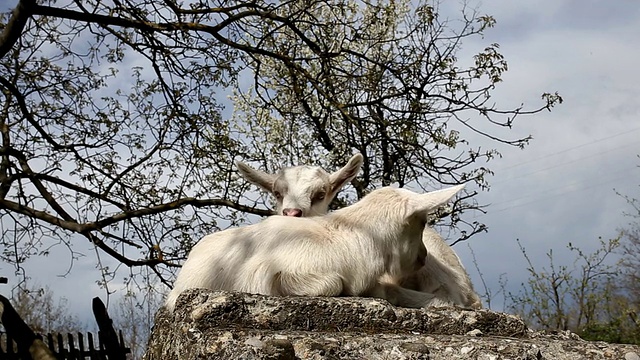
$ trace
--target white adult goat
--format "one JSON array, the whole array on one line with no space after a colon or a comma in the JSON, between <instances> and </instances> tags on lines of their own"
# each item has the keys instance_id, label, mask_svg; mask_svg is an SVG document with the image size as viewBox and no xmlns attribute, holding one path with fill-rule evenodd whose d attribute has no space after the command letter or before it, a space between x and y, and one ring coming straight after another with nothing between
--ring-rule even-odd
<instances>
[{"instance_id":1,"label":"white adult goat","mask_svg":"<svg viewBox=\"0 0 640 360\"><path fill-rule=\"evenodd\" d=\"M281 215L298 216L310 216L326 214L331 201L342 187L356 176L363 162L362 154L356 154L349 161L346 166L330 175L320 167L310 166L297 166L280 170L278 174L268 174L262 171L254 169L241 162L236 163L241 175L250 182L271 193L276 199L276 212ZM435 294L440 298L459 306L468 307L477 309L482 307L481 300L474 290L473 285L468 274L454 250L450 247L434 229L426 227L423 234L423 241L428 253L424 267L419 272L401 280L401 286L415 290Z\"/></svg>"},{"instance_id":2,"label":"white adult goat","mask_svg":"<svg viewBox=\"0 0 640 360\"><path fill-rule=\"evenodd\" d=\"M357 203L323 216L303 218L290 216L273 216L253 225L225 230L206 236L193 247L166 301L166 305L171 311L179 294L187 288L203 288L273 295L340 296L366 296L386 299L394 305L406 307L440 306L448 304L432 294L405 289L397 285L397 279L405 278L423 266L426 253L421 237L429 214L452 198L465 185L460 185L424 194L418 194L405 189L381 188L370 193ZM383 276L390 282L380 281Z\"/></svg>"},{"instance_id":3,"label":"white adult goat","mask_svg":"<svg viewBox=\"0 0 640 360\"><path fill-rule=\"evenodd\" d=\"M277 174L270 174L252 168L241 162L236 162L239 172L245 179L272 194L276 199L276 212L280 215L303 217L322 215L326 214L330 203L342 187L353 179L359 171L363 162L362 154L354 154L344 167L334 173L330 174L320 167L304 165L281 169Z\"/></svg>"}]
</instances>

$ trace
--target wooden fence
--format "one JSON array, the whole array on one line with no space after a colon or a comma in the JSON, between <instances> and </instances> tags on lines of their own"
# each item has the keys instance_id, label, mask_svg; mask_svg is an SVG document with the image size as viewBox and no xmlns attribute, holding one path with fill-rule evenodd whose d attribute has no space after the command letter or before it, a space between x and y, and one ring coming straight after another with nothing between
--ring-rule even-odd
<instances>
[{"instance_id":1,"label":"wooden fence","mask_svg":"<svg viewBox=\"0 0 640 360\"><path fill-rule=\"evenodd\" d=\"M46 338L47 345L41 335L35 334L19 315L6 297L0 295L0 320L6 332L0 334L0 360L72 360L83 360L88 358L92 360L126 360L126 354L131 353L130 349L125 347L121 330L118 337L113 327L113 323L107 312L104 303L97 297L92 300L92 309L99 329L98 336L98 347L95 346L93 333L88 333L86 344L82 333L78 333L76 340L72 335L68 333L66 347L63 335L59 334L55 337L49 333Z\"/></svg>"},{"instance_id":2,"label":"wooden fence","mask_svg":"<svg viewBox=\"0 0 640 360\"><path fill-rule=\"evenodd\" d=\"M83 360L87 359L94 360L99 360L114 359L114 356L109 356L110 352L105 347L105 342L103 339L102 332L98 332L98 336L94 336L90 331L86 336L82 333L78 333L74 338L74 334L67 334L66 337L61 334L53 334L49 333L43 340L39 334L38 338L42 339L53 352L57 359L62 360ZM13 340L4 333L0 333L0 359L5 360L16 360L20 359L25 360L17 351L17 346ZM124 346L122 331L120 331L118 340L117 359L123 358L132 351ZM94 339L97 338L98 342L97 347Z\"/></svg>"}]
</instances>

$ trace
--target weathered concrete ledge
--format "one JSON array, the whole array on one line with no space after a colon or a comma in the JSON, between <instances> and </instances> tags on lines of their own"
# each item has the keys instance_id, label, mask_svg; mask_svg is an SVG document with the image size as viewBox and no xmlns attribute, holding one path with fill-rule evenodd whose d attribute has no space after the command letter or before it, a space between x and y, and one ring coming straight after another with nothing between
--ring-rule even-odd
<instances>
[{"instance_id":1,"label":"weathered concrete ledge","mask_svg":"<svg viewBox=\"0 0 640 360\"><path fill-rule=\"evenodd\" d=\"M475 311L456 308L408 309L395 307L383 300L366 298L286 297L272 297L198 289L186 291L178 300L174 314L162 310L158 313L145 360L186 359L462 359L613 359L640 360L640 347L599 342L588 342L571 333L545 334L529 330L522 320L515 316L485 310Z\"/></svg>"}]
</instances>

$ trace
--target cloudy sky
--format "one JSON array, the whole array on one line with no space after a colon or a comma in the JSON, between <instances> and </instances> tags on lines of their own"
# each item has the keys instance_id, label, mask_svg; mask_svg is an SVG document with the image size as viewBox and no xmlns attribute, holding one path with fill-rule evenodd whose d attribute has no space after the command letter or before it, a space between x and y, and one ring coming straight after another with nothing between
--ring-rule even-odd
<instances>
[{"instance_id":1,"label":"cloudy sky","mask_svg":"<svg viewBox=\"0 0 640 360\"><path fill-rule=\"evenodd\" d=\"M491 204L486 215L477 218L489 226L489 232L475 237L468 243L454 246L471 274L478 291L483 292L480 278L472 263L471 248L489 287L496 293L500 274L507 274L510 291L516 291L527 278L525 261L515 240L519 239L536 267L549 266L545 252L552 248L557 263L570 265L575 257L565 249L569 242L591 252L599 246L598 236L607 239L617 236L619 228L627 225L630 220L622 215L631 208L616 192L640 198L640 101L640 73L636 65L640 59L640 8L635 1L553 1L517 2L505 0L488 0L481 4L482 11L495 17L498 25L488 32L485 41L499 43L503 54L509 63L509 70L494 97L498 104L534 103L539 93L559 91L565 102L552 111L521 118L515 127L514 133L533 136L533 142L524 150L503 149L503 158L494 162L492 168L495 172L489 192L480 194L478 201ZM494 309L502 310L502 297L494 299ZM483 45L468 43L470 48Z\"/></svg>"},{"instance_id":2,"label":"cloudy sky","mask_svg":"<svg viewBox=\"0 0 640 360\"><path fill-rule=\"evenodd\" d=\"M498 43L510 66L495 94L494 101L503 108L517 106L522 102L532 106L540 105L540 93L559 91L565 102L552 111L520 118L511 134L514 138L532 134L534 139L525 151L501 146L504 157L492 162L491 190L478 196L479 202L490 204L487 214L477 218L489 226L489 231L454 247L461 257L480 293L484 292L479 275L472 264L472 249L488 286L495 294L501 274L507 274L509 291L516 291L527 278L526 264L516 242L518 238L537 267L548 265L545 253L552 248L559 264L571 264L573 258L565 248L570 241L588 252L598 247L598 237L611 238L630 221L622 215L630 207L615 191L634 197L640 197L640 100L640 71L637 66L640 61L640 8L635 0L598 1L594 0L542 0L536 1L488 0L480 4L481 12L494 15L498 25L487 32L485 38L465 43L460 57L469 56L490 43ZM55 261L55 253L46 260L38 259L27 264L27 272L40 284L54 287L58 295L67 297L74 312L89 317L91 307L88 299L105 294L96 284L100 274L95 268L95 257L89 252L76 262L73 274L63 277L69 265L67 261ZM493 300L493 309L502 310L503 299L499 296ZM3 12L13 4L0 0ZM447 2L447 6L458 6L459 2ZM0 265L0 270L6 271L9 267Z\"/></svg>"}]
</instances>

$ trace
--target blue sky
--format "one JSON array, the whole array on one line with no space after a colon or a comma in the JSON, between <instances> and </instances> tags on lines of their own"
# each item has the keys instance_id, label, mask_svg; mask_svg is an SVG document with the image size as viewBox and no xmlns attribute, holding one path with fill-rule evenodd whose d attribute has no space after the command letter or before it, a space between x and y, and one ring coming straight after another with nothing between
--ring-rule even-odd
<instances>
[{"instance_id":1,"label":"blue sky","mask_svg":"<svg viewBox=\"0 0 640 360\"><path fill-rule=\"evenodd\" d=\"M475 236L467 243L454 246L470 273L478 291L483 292L479 276L472 263L471 249L474 253L487 285L496 293L500 274L507 274L510 291L516 291L527 278L526 265L515 240L519 238L536 267L547 265L546 252L553 248L559 263L572 264L573 258L565 248L569 241L589 252L598 247L598 237L611 238L630 221L622 213L630 210L624 199L617 195L614 190L633 197L640 197L640 101L640 73L636 65L640 60L640 9L635 1L618 0L614 2L565 0L544 0L533 2L518 2L507 0L493 0L480 3L480 12L492 15L498 20L496 27L487 31L485 38L464 42L459 58L467 62L474 53L491 43L499 43L501 51L509 63L509 70L492 98L501 107L512 107L524 102L532 107L540 103L540 93L559 91L565 102L552 111L520 118L512 130L503 134L515 138L533 134L532 144L523 150L497 145L484 139L474 139L484 147L497 147L505 156L488 164L495 174L490 180L491 190L477 196L480 203L490 204L487 215L475 215L489 226L489 232ZM58 247L49 257L32 260L25 266L35 282L53 287L58 295L68 298L72 309L82 316L90 316L90 298L106 294L96 283L99 277L91 247L87 243L84 256L76 261L71 275L63 276L70 265L66 251ZM493 309L502 310L502 298L493 299ZM1 11L9 7L8 2L0 1ZM6 272L10 267L0 265L0 270ZM460 6L457 1L446 6ZM0 288L5 295L8 288Z\"/></svg>"}]
</instances>

